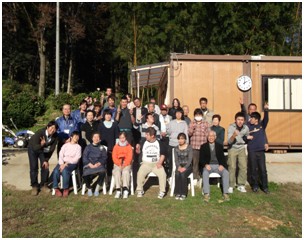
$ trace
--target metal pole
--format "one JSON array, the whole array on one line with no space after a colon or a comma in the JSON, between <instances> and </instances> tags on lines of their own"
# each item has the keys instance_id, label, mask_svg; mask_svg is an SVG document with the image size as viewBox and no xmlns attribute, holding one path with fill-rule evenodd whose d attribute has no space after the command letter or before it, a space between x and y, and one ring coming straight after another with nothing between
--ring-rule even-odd
<instances>
[{"instance_id":1,"label":"metal pole","mask_svg":"<svg viewBox=\"0 0 304 240\"><path fill-rule=\"evenodd\" d=\"M59 54L60 50L59 37L60 28L59 15L60 15L59 8L59 2L57 2L56 9L56 60L55 77L55 95L57 96L59 93L59 87L60 83L59 79L60 71L60 59Z\"/></svg>"}]
</instances>

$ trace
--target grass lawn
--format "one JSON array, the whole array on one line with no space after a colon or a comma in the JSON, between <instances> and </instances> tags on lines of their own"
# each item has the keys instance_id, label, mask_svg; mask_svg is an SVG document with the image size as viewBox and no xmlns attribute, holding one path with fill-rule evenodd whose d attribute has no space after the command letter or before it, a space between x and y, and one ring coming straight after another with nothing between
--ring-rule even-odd
<instances>
[{"instance_id":1,"label":"grass lawn","mask_svg":"<svg viewBox=\"0 0 304 240\"><path fill-rule=\"evenodd\" d=\"M282 238L291 237L302 238L302 185L296 184L278 185L270 182L271 195L266 195L260 191L257 195L249 191L245 194L236 191L231 196L231 201L222 203L218 201L221 199L221 191L215 185L211 186L211 199L209 203L203 203L201 189L196 188L196 197L189 196L184 202L167 196L163 200L157 199L158 187L150 187L142 199L131 195L129 199L114 199L114 195L101 195L97 197L92 197L70 194L67 199L56 198L50 195L41 195L34 197L30 195L30 191L17 191L10 187L3 185L2 198L2 236L7 238L12 237L51 238L56 237L111 238L142 237L150 238L157 237L165 237L169 238L178 237L187 237L204 238L215 237L224 238L278 237Z\"/></svg>"}]
</instances>

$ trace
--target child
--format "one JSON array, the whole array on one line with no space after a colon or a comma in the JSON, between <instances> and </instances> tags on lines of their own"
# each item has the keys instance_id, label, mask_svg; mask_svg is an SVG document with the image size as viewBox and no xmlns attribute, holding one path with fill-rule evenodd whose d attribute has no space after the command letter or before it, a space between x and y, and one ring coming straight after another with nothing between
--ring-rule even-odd
<instances>
[{"instance_id":1,"label":"child","mask_svg":"<svg viewBox=\"0 0 304 240\"><path fill-rule=\"evenodd\" d=\"M132 155L132 146L130 145L126 139L126 133L124 132L120 132L119 137L119 139L117 143L113 148L112 157L114 165L113 172L112 171L115 181L116 189L116 193L115 198L120 198L121 196L121 177L123 181L123 197L124 199L128 198L129 192L130 177L131 165L133 156Z\"/></svg>"}]
</instances>

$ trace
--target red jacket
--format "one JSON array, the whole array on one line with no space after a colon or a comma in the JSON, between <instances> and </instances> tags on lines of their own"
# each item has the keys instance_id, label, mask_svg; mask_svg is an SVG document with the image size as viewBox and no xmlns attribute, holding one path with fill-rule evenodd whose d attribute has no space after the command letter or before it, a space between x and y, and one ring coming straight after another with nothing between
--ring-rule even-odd
<instances>
[{"instance_id":1,"label":"red jacket","mask_svg":"<svg viewBox=\"0 0 304 240\"><path fill-rule=\"evenodd\" d=\"M113 149L112 154L112 158L115 165L120 166L127 166L131 165L133 156L133 150L131 145L129 144L123 147L116 144ZM122 163L123 161L123 165Z\"/></svg>"}]
</instances>

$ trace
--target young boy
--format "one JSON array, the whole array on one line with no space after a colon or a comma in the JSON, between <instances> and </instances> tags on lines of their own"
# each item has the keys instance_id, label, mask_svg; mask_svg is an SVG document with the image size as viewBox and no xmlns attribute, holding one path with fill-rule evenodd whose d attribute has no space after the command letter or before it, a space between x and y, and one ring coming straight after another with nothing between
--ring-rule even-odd
<instances>
[{"instance_id":1,"label":"young boy","mask_svg":"<svg viewBox=\"0 0 304 240\"><path fill-rule=\"evenodd\" d=\"M258 112L253 112L250 116L249 133L253 138L248 141L248 147L247 145L248 153L248 164L250 164L251 171L251 176L252 188L253 192L258 192L258 181L259 177L260 177L262 187L262 191L267 194L269 194L268 185L267 173L265 159L265 152L266 136L265 131L268 121L260 122L261 116ZM269 113L266 110L265 113ZM268 120L268 116L267 117Z\"/></svg>"}]
</instances>

